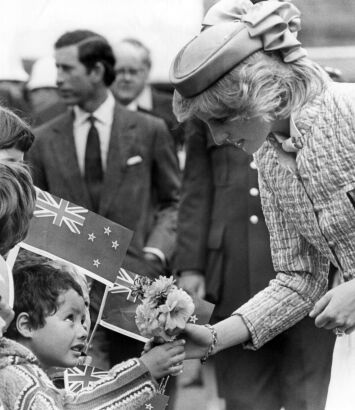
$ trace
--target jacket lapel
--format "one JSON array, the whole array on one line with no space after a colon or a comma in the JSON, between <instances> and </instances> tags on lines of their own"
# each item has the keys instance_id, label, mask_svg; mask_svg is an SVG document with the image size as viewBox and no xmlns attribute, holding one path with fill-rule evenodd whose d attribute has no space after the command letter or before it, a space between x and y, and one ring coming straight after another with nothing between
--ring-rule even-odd
<instances>
[{"instance_id":1,"label":"jacket lapel","mask_svg":"<svg viewBox=\"0 0 355 410\"><path fill-rule=\"evenodd\" d=\"M131 150L131 146L134 145L135 137L134 129L136 128L136 122L132 118L132 113L116 104L115 108L108 153L106 170L101 194L99 212L101 215L105 216L112 200L118 193L119 186L122 182L122 178L127 166L126 164Z\"/></svg>"},{"instance_id":2,"label":"jacket lapel","mask_svg":"<svg viewBox=\"0 0 355 410\"><path fill-rule=\"evenodd\" d=\"M91 202L87 188L79 168L74 140L73 129L73 116L72 112L68 112L60 123L55 125L53 130L56 135L52 140L51 144L52 152L57 154L55 158L58 168L58 173L63 176L63 183L65 183L69 192L70 198L74 198L73 202L85 207L90 207Z\"/></svg>"}]
</instances>

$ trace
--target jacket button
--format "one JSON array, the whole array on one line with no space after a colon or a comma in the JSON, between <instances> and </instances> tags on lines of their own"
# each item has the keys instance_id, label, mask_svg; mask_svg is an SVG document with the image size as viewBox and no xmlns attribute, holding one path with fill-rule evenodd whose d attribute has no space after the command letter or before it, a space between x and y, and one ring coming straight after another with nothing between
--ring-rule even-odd
<instances>
[{"instance_id":1,"label":"jacket button","mask_svg":"<svg viewBox=\"0 0 355 410\"><path fill-rule=\"evenodd\" d=\"M258 196L259 195L259 191L256 187L252 187L249 191L249 194L254 197Z\"/></svg>"},{"instance_id":2,"label":"jacket button","mask_svg":"<svg viewBox=\"0 0 355 410\"><path fill-rule=\"evenodd\" d=\"M253 224L257 224L259 219L258 216L254 215L252 215L249 217L249 221Z\"/></svg>"},{"instance_id":3,"label":"jacket button","mask_svg":"<svg viewBox=\"0 0 355 410\"><path fill-rule=\"evenodd\" d=\"M251 169L252 169L256 170L257 168L256 164L253 160L249 165Z\"/></svg>"},{"instance_id":4,"label":"jacket button","mask_svg":"<svg viewBox=\"0 0 355 410\"><path fill-rule=\"evenodd\" d=\"M334 246L335 248L335 241L333 240L329 240L328 243L329 247L333 248Z\"/></svg>"}]
</instances>

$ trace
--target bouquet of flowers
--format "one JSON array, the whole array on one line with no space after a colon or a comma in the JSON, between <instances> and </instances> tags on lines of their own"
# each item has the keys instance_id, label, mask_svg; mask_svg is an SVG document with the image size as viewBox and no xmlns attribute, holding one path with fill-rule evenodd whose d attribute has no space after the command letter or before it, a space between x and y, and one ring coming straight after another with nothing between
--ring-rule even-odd
<instances>
[{"instance_id":1,"label":"bouquet of flowers","mask_svg":"<svg viewBox=\"0 0 355 410\"><path fill-rule=\"evenodd\" d=\"M135 282L132 293L142 300L142 303L137 307L135 320L140 333L147 338L152 338L166 342L174 340L179 333L184 329L188 320L194 312L195 307L191 297L182 289L178 288L175 284L175 280L171 277L160 276L158 279L152 280L146 277L139 277Z\"/></svg>"}]
</instances>

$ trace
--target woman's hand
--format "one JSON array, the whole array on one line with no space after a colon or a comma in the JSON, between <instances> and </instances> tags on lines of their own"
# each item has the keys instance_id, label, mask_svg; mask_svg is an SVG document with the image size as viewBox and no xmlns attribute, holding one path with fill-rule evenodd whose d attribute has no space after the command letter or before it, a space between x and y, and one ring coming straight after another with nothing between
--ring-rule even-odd
<instances>
[{"instance_id":1,"label":"woman's hand","mask_svg":"<svg viewBox=\"0 0 355 410\"><path fill-rule=\"evenodd\" d=\"M339 328L343 330L348 334L352 332L355 328L355 278L353 280L343 283L327 292L315 305L310 313L310 317L315 318L315 325L320 328L331 329Z\"/></svg>"},{"instance_id":2,"label":"woman's hand","mask_svg":"<svg viewBox=\"0 0 355 410\"><path fill-rule=\"evenodd\" d=\"M185 359L198 359L203 357L206 353L212 341L212 336L211 331L204 326L191 324L186 324L185 329L180 333L179 337L181 337L186 340L185 347L185 352L186 356ZM142 353L142 357L145 355L157 346L157 340L152 338L145 344L144 349ZM164 343L162 340L158 342Z\"/></svg>"},{"instance_id":3,"label":"woman's hand","mask_svg":"<svg viewBox=\"0 0 355 410\"><path fill-rule=\"evenodd\" d=\"M182 334L186 342L185 349L186 359L190 359L201 358L205 355L212 341L212 335L210 330L204 326L191 324L187 324Z\"/></svg>"}]
</instances>

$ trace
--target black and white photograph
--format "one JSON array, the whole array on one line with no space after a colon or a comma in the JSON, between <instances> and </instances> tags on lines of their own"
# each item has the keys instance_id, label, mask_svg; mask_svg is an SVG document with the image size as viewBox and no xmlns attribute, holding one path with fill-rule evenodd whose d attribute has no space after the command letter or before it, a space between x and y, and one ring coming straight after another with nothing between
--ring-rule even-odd
<instances>
[{"instance_id":1,"label":"black and white photograph","mask_svg":"<svg viewBox=\"0 0 355 410\"><path fill-rule=\"evenodd\" d=\"M355 2L343 0L0 0L0 410L355 410Z\"/></svg>"}]
</instances>

